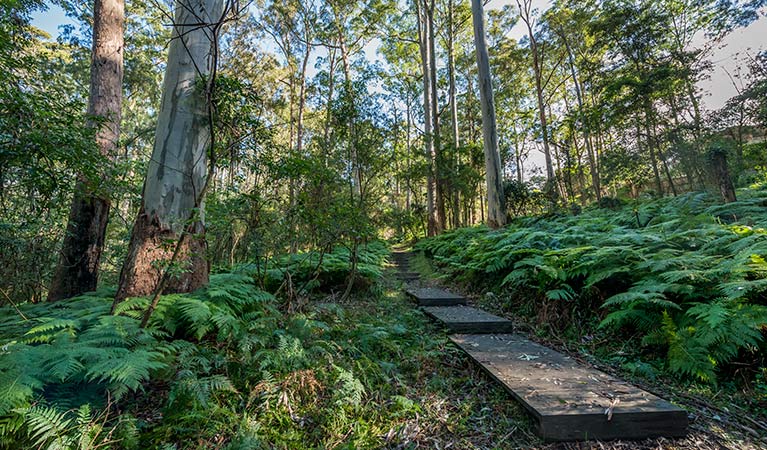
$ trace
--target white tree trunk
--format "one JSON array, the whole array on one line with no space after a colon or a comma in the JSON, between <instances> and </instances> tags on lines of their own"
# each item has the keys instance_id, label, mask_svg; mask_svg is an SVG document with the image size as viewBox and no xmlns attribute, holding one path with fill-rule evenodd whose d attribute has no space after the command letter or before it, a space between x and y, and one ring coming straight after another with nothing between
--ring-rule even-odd
<instances>
[{"instance_id":1,"label":"white tree trunk","mask_svg":"<svg viewBox=\"0 0 767 450\"><path fill-rule=\"evenodd\" d=\"M167 241L178 240L185 230L192 232L182 246L177 260L183 267L183 272L167 283L167 292L189 292L208 282L208 267L205 257L204 224L202 194L208 173L207 152L211 145L210 120L205 82L213 69L216 45L213 25L222 19L223 0L176 0L175 24L170 44L154 146L143 191L142 206L133 229L129 251L120 279L117 301L130 296L139 296L151 294L160 282L164 269L161 263L170 261L174 250L167 248Z\"/></svg>"},{"instance_id":2,"label":"white tree trunk","mask_svg":"<svg viewBox=\"0 0 767 450\"><path fill-rule=\"evenodd\" d=\"M485 27L482 0L472 0L472 11L477 61L479 76L480 99L482 115L484 149L486 168L487 200L487 223L492 228L502 227L506 221L503 192L500 157L498 147L498 140L491 77L485 32Z\"/></svg>"},{"instance_id":3,"label":"white tree trunk","mask_svg":"<svg viewBox=\"0 0 767 450\"><path fill-rule=\"evenodd\" d=\"M430 162L427 177L427 236L433 236L437 234L436 192L436 182L434 174L434 151L432 110L431 93L432 86L431 82L430 49L428 43L428 32L427 15L424 6L419 3L421 0L414 1L419 22L418 35L421 58L423 91L424 125L424 151L428 161Z\"/></svg>"},{"instance_id":4,"label":"white tree trunk","mask_svg":"<svg viewBox=\"0 0 767 450\"><path fill-rule=\"evenodd\" d=\"M145 184L143 202L145 213L152 218L157 218L161 227L180 233L189 217L191 210L196 207L197 198L205 183L207 172L207 152L210 142L209 120L206 95L200 81L211 73L213 61L213 45L211 28L197 24L204 22L210 24L219 21L222 10L222 0L177 0L175 23L183 25L175 27L169 49L169 53L163 89L163 96L157 124L154 147Z\"/></svg>"}]
</instances>

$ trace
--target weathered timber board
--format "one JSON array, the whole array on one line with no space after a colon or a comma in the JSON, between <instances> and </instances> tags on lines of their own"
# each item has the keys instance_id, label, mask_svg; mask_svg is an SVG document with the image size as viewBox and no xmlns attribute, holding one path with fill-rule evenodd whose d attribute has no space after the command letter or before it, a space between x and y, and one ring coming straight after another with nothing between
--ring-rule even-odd
<instances>
[{"instance_id":1,"label":"weathered timber board","mask_svg":"<svg viewBox=\"0 0 767 450\"><path fill-rule=\"evenodd\" d=\"M408 295L416 300L419 306L443 306L462 305L466 303L466 299L461 296L441 289L433 288L413 288L406 291L407 295Z\"/></svg>"},{"instance_id":2,"label":"weathered timber board","mask_svg":"<svg viewBox=\"0 0 767 450\"><path fill-rule=\"evenodd\" d=\"M419 274L415 272L400 272L396 275L399 279L408 280L414 280L419 278Z\"/></svg>"},{"instance_id":3,"label":"weathered timber board","mask_svg":"<svg viewBox=\"0 0 767 450\"><path fill-rule=\"evenodd\" d=\"M509 333L513 331L513 326L511 321L470 306L435 306L422 308L425 313L444 325L450 332L457 333L474 333L478 334L491 333Z\"/></svg>"},{"instance_id":4,"label":"weathered timber board","mask_svg":"<svg viewBox=\"0 0 767 450\"><path fill-rule=\"evenodd\" d=\"M536 418L538 425L538 433L543 439L551 441L628 439L639 439L651 437L678 437L686 435L687 423L687 412L653 395L595 369L581 365L567 356L517 335L503 334L499 335L454 335L449 338L478 363ZM617 397L618 401L613 407L612 416L609 420L606 412Z\"/></svg>"}]
</instances>

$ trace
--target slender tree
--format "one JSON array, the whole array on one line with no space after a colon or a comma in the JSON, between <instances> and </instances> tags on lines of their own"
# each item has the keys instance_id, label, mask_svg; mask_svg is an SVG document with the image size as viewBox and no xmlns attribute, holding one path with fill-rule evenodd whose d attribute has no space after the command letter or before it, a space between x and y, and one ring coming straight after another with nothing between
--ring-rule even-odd
<instances>
[{"instance_id":1,"label":"slender tree","mask_svg":"<svg viewBox=\"0 0 767 450\"><path fill-rule=\"evenodd\" d=\"M556 192L555 185L555 173L552 160L549 138L549 129L544 92L548 79L544 79L543 68L543 52L535 35L534 30L534 20L532 17L532 0L516 0L520 11L520 17L527 27L533 66L535 85L536 98L538 105L539 118L541 129L541 135L546 166L547 182L547 188L552 194Z\"/></svg>"},{"instance_id":2,"label":"slender tree","mask_svg":"<svg viewBox=\"0 0 767 450\"><path fill-rule=\"evenodd\" d=\"M95 137L99 152L110 161L115 159L119 139L122 101L124 0L95 0L94 6L92 51L88 113L94 120L94 126L98 127ZM100 192L82 176L76 185L59 261L48 294L49 301L67 298L95 289L97 285L100 261L104 243L110 207L110 201L106 193Z\"/></svg>"},{"instance_id":3,"label":"slender tree","mask_svg":"<svg viewBox=\"0 0 767 450\"><path fill-rule=\"evenodd\" d=\"M449 85L449 102L451 122L451 134L455 157L453 162L454 172L457 173L459 165L459 154L458 149L460 145L458 118L455 66L455 50L454 46L456 27L455 23L454 4L454 0L448 0L448 19L447 50ZM460 201L459 190L454 179L452 186L452 216L453 226L457 229L460 225Z\"/></svg>"},{"instance_id":4,"label":"slender tree","mask_svg":"<svg viewBox=\"0 0 767 450\"><path fill-rule=\"evenodd\" d=\"M436 156L432 115L434 115L431 90L435 88L432 84L431 69L432 60L430 53L432 49L429 43L429 30L428 15L426 11L426 4L421 4L422 0L415 0L414 3L418 20L418 39L421 58L423 91L424 127L424 151L429 164L427 176L427 235L433 236L439 233L439 224L436 202L437 197L435 176Z\"/></svg>"},{"instance_id":5,"label":"slender tree","mask_svg":"<svg viewBox=\"0 0 767 450\"><path fill-rule=\"evenodd\" d=\"M472 0L472 11L477 61L479 76L480 99L482 115L484 149L486 170L487 200L487 223L492 228L497 228L505 225L506 215L504 203L500 156L498 148L498 141L492 84L485 32L485 23L482 0Z\"/></svg>"}]
</instances>

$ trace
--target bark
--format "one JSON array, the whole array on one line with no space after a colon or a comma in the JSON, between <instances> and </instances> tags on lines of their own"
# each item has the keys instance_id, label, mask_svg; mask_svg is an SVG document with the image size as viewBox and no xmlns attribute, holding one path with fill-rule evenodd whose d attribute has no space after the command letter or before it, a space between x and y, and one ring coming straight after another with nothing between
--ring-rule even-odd
<instances>
[{"instance_id":1,"label":"bark","mask_svg":"<svg viewBox=\"0 0 767 450\"><path fill-rule=\"evenodd\" d=\"M345 78L344 84L347 101L351 102L352 115L349 119L349 153L352 175L352 193L354 198L361 199L362 193L362 175L360 170L356 145L355 113L354 98L354 94L349 56L343 29L339 23L336 23L338 36L338 41Z\"/></svg>"},{"instance_id":2,"label":"bark","mask_svg":"<svg viewBox=\"0 0 767 450\"><path fill-rule=\"evenodd\" d=\"M307 43L303 57L302 66L299 79L300 85L299 90L296 141L296 151L300 158L303 147L303 141L304 127L303 123L304 119L304 114L306 99L306 76L307 68L312 46ZM308 43L309 37L307 32L306 39Z\"/></svg>"},{"instance_id":3,"label":"bark","mask_svg":"<svg viewBox=\"0 0 767 450\"><path fill-rule=\"evenodd\" d=\"M422 69L424 121L424 149L427 160L430 161L427 177L427 236L433 236L437 234L437 216L435 204L435 193L436 185L434 175L434 147L432 126L431 89L430 65L429 46L427 40L428 32L428 28L425 11L423 11L419 2L422 0L415 0L414 2L419 22L418 35Z\"/></svg>"},{"instance_id":4,"label":"bark","mask_svg":"<svg viewBox=\"0 0 767 450\"><path fill-rule=\"evenodd\" d=\"M601 185L596 160L596 156L591 141L589 124L585 112L581 84L576 70L574 56L568 40L565 33L561 31L561 35L566 47L568 54L568 59L574 84L578 106L578 113L584 137L584 141L586 148L589 167L591 173L592 185L597 201L601 200Z\"/></svg>"},{"instance_id":5,"label":"bark","mask_svg":"<svg viewBox=\"0 0 767 450\"><path fill-rule=\"evenodd\" d=\"M208 150L211 145L210 111L207 94L199 82L201 78L210 76L215 64L217 43L210 27L200 23L212 24L221 20L223 0L177 0L175 24L170 44L154 146L143 191L142 204L133 229L127 258L122 270L115 304L127 297L147 295L160 292L189 292L207 284L209 268L205 255L203 200L208 176ZM178 264L177 268L165 268L169 262Z\"/></svg>"},{"instance_id":6,"label":"bark","mask_svg":"<svg viewBox=\"0 0 767 450\"><path fill-rule=\"evenodd\" d=\"M492 85L485 32L485 27L482 0L472 0L472 10L477 61L479 76L479 82L483 129L483 136L486 170L487 198L487 206L488 210L487 219L488 226L495 228L503 226L506 221L501 173L501 169Z\"/></svg>"},{"instance_id":7,"label":"bark","mask_svg":"<svg viewBox=\"0 0 767 450\"><path fill-rule=\"evenodd\" d=\"M94 8L93 39L88 114L103 121L95 135L96 143L100 153L111 161L115 158L119 139L122 101L124 0L95 0ZM53 301L71 297L96 289L100 262L109 214L110 202L104 193L98 193L84 178L80 178L76 185L59 261L49 291L48 300Z\"/></svg>"},{"instance_id":8,"label":"bark","mask_svg":"<svg viewBox=\"0 0 767 450\"><path fill-rule=\"evenodd\" d=\"M730 175L727 163L726 151L717 149L710 152L713 171L716 181L723 199L727 203L733 202L737 201L735 189Z\"/></svg>"},{"instance_id":9,"label":"bark","mask_svg":"<svg viewBox=\"0 0 767 450\"><path fill-rule=\"evenodd\" d=\"M411 162L411 108L410 93L408 89L406 96L406 159L407 173L410 174ZM408 212L411 208L411 195L412 189L410 183L410 175L406 179L406 196L405 207Z\"/></svg>"},{"instance_id":10,"label":"bark","mask_svg":"<svg viewBox=\"0 0 767 450\"><path fill-rule=\"evenodd\" d=\"M536 97L538 108L546 167L548 189L550 189L551 193L555 193L555 175L552 160L548 132L548 123L543 88L543 82L542 63L538 45L532 26L530 15L530 4L529 0L525 0L524 5L517 1L520 11L520 17L526 25L530 42L530 49L532 54Z\"/></svg>"},{"instance_id":11,"label":"bark","mask_svg":"<svg viewBox=\"0 0 767 450\"><path fill-rule=\"evenodd\" d=\"M331 133L332 105L335 83L335 66L336 62L335 53L335 49L330 49L329 51L328 87L328 96L326 106L326 115L323 136L323 140L325 147L324 157L325 165L327 165L327 161L331 147L331 141L330 143Z\"/></svg>"},{"instance_id":12,"label":"bark","mask_svg":"<svg viewBox=\"0 0 767 450\"><path fill-rule=\"evenodd\" d=\"M454 52L454 35L455 31L454 16L454 9L453 0L448 0L448 35L447 43L449 82L449 97L451 116L452 138L455 155L454 168L454 180L456 179L459 167L459 155L458 148L460 147L456 93L455 57ZM460 227L460 202L458 184L454 181L452 184L453 222L453 227L456 228Z\"/></svg>"},{"instance_id":13,"label":"bark","mask_svg":"<svg viewBox=\"0 0 767 450\"><path fill-rule=\"evenodd\" d=\"M433 168L435 180L435 193L434 191L436 213L435 228L435 233L439 234L445 229L446 223L445 196L445 188L446 180L443 173L444 167L443 154L441 146L441 135L440 130L437 76L434 20L435 0L431 0L427 8L427 25L428 33L426 33L429 50L429 71L431 89L430 94L431 108L433 150Z\"/></svg>"},{"instance_id":14,"label":"bark","mask_svg":"<svg viewBox=\"0 0 767 450\"><path fill-rule=\"evenodd\" d=\"M664 193L658 166L658 162L655 147L651 141L650 134L649 126L646 120L645 127L646 139L645 139L648 149L650 156L652 169L657 192L658 196L663 196Z\"/></svg>"}]
</instances>

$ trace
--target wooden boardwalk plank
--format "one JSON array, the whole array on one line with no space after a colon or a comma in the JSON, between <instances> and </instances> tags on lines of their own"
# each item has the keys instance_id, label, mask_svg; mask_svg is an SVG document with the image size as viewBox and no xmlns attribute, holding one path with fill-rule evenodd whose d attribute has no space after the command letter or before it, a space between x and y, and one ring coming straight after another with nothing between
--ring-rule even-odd
<instances>
[{"instance_id":1,"label":"wooden boardwalk plank","mask_svg":"<svg viewBox=\"0 0 767 450\"><path fill-rule=\"evenodd\" d=\"M422 308L425 313L444 325L450 332L457 333L508 333L513 332L513 326L511 321L470 306L435 306Z\"/></svg>"},{"instance_id":2,"label":"wooden boardwalk plank","mask_svg":"<svg viewBox=\"0 0 767 450\"><path fill-rule=\"evenodd\" d=\"M415 299L419 306L443 306L462 305L466 303L466 299L461 296L441 289L433 288L413 288L406 290L407 295Z\"/></svg>"},{"instance_id":3,"label":"wooden boardwalk plank","mask_svg":"<svg viewBox=\"0 0 767 450\"><path fill-rule=\"evenodd\" d=\"M454 335L449 338L478 363L536 418L538 425L538 431L541 437L549 441L629 439L639 439L651 437L678 437L686 435L687 421L687 412L653 395L595 369L587 367L558 352L517 335L506 334L502 335ZM612 404L611 417L606 414Z\"/></svg>"},{"instance_id":4,"label":"wooden boardwalk plank","mask_svg":"<svg viewBox=\"0 0 767 450\"><path fill-rule=\"evenodd\" d=\"M415 280L419 279L419 274L416 272L400 272L396 275L398 279L410 281Z\"/></svg>"}]
</instances>

